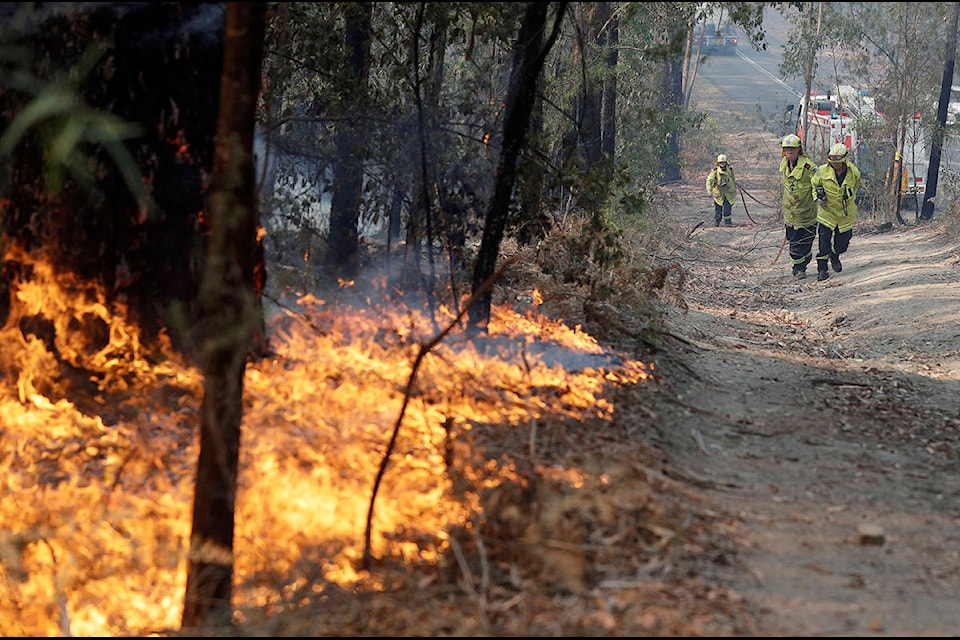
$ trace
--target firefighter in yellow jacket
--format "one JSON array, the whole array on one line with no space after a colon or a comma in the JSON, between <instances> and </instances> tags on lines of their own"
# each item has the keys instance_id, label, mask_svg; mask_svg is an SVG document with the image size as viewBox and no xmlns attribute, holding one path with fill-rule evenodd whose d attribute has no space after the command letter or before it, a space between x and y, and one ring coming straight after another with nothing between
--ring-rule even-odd
<instances>
[{"instance_id":1,"label":"firefighter in yellow jacket","mask_svg":"<svg viewBox=\"0 0 960 640\"><path fill-rule=\"evenodd\" d=\"M818 281L829 279L828 264L837 273L842 271L840 255L846 252L853 234L853 228L857 212L855 200L860 183L861 175L857 167L849 160L847 147L841 143L836 143L829 151L826 163L820 166L812 180L812 192L818 203L818 252L817 257Z\"/></svg>"},{"instance_id":2,"label":"firefighter in yellow jacket","mask_svg":"<svg viewBox=\"0 0 960 640\"><path fill-rule=\"evenodd\" d=\"M817 165L805 155L800 138L793 134L789 134L781 140L781 160L779 169L782 179L782 207L786 239L789 244L789 253L792 263L792 275L799 279L805 278L807 267L813 258L813 245L817 232L817 207L812 188L812 180L818 169Z\"/></svg>"},{"instance_id":3,"label":"firefighter in yellow jacket","mask_svg":"<svg viewBox=\"0 0 960 640\"><path fill-rule=\"evenodd\" d=\"M728 161L727 156L721 153L717 157L715 165L706 178L706 190L713 198L715 206L715 226L719 226L722 220L726 226L732 226L732 218L731 213L732 205L736 198L737 191L734 172Z\"/></svg>"}]
</instances>

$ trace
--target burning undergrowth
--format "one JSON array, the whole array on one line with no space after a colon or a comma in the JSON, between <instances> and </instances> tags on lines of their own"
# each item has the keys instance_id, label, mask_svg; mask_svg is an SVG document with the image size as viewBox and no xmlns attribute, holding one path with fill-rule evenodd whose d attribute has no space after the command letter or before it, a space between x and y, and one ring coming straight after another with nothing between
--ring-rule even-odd
<instances>
[{"instance_id":1,"label":"burning undergrowth","mask_svg":"<svg viewBox=\"0 0 960 640\"><path fill-rule=\"evenodd\" d=\"M624 431L640 439L652 413L619 411L610 398L623 391L657 383L652 366L600 345L588 332L540 314L541 291L526 291L526 305L496 304L485 337L452 330L435 345L430 341L455 315L452 309L329 303L309 294L281 302L268 322L273 357L250 363L246 376L236 523L234 599L238 624L255 634L284 635L551 633L569 629L569 615L583 632L661 631L655 608L677 606L647 579L666 546L695 551L698 543L678 523L690 517L655 499L657 480L641 459L640 448L623 448ZM3 328L2 449L5 488L0 539L0 630L5 635L132 635L177 633L184 589L202 394L200 375L164 347L154 354L142 347L121 309L109 309L95 290L54 274L46 264L16 257L31 276L14 282L10 317ZM702 631L709 614L687 611L687 633ZM361 563L368 512L373 566L366 570ZM384 476L374 500L371 492L380 469ZM705 587L704 597L725 597Z\"/></svg>"},{"instance_id":2,"label":"burning undergrowth","mask_svg":"<svg viewBox=\"0 0 960 640\"><path fill-rule=\"evenodd\" d=\"M556 632L573 617L585 632L659 632L657 608L678 609L671 601L647 598L670 563L661 556L665 547L687 545L680 515L658 502L638 447L626 446L655 416L616 407L611 397L620 391L656 384L656 372L633 352L613 349L611 337L647 338L648 316L623 314L608 299L643 299L641 283L617 280L611 269L583 268L589 246L553 243L564 250L519 262L500 286L489 333L481 338L453 331L414 364L453 310L410 305L345 305L302 294L268 318L273 356L250 363L245 379L235 556L237 621L253 629L308 635ZM4 255L5 265L17 265L0 331L0 457L5 497L0 506L0 633L10 636L171 634L179 627L198 448L202 379L165 344L145 347L122 307L111 305L95 286L74 280L32 255ZM374 567L360 568L368 512ZM372 492L379 469L386 471L371 509ZM216 131L194 117L195 131ZM195 147L203 136L185 135ZM529 264L548 267L531 274Z\"/></svg>"}]
</instances>

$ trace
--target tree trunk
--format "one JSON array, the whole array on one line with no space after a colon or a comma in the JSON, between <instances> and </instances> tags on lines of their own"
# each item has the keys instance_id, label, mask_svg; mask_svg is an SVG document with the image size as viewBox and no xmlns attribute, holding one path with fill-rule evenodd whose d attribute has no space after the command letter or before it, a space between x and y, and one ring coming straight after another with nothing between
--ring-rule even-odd
<instances>
[{"instance_id":1,"label":"tree trunk","mask_svg":"<svg viewBox=\"0 0 960 640\"><path fill-rule=\"evenodd\" d=\"M606 73L603 90L602 134L601 149L603 154L610 160L615 159L617 100L617 72L619 41L619 18L617 13L610 17L607 29Z\"/></svg>"},{"instance_id":2,"label":"tree trunk","mask_svg":"<svg viewBox=\"0 0 960 640\"><path fill-rule=\"evenodd\" d=\"M937 125L933 133L923 204L919 216L922 220L930 220L933 216L937 191L940 165L947 111L953 79L957 41L958 22L960 22L960 2L953 2L951 8L947 23L946 53L937 113Z\"/></svg>"},{"instance_id":3,"label":"tree trunk","mask_svg":"<svg viewBox=\"0 0 960 640\"><path fill-rule=\"evenodd\" d=\"M513 68L507 96L500 155L493 196L486 215L484 228L473 276L472 291L475 301L469 312L469 322L474 329L485 328L490 320L491 298L489 282L494 273L501 243L508 218L509 206L515 181L517 160L524 145L536 96L540 74L545 58L556 39L567 6L566 2L559 3L553 31L544 45L543 37L549 3L529 2L526 8L514 50Z\"/></svg>"},{"instance_id":4,"label":"tree trunk","mask_svg":"<svg viewBox=\"0 0 960 640\"><path fill-rule=\"evenodd\" d=\"M688 109L698 70L703 47L703 35L707 25L701 26L701 37L697 38L697 50L693 52L693 39L696 34L697 26L701 24L696 20L696 11L693 10L687 20L687 35L682 66L683 109Z\"/></svg>"},{"instance_id":5,"label":"tree trunk","mask_svg":"<svg viewBox=\"0 0 960 640\"><path fill-rule=\"evenodd\" d=\"M244 373L255 330L262 315L254 289L254 272L258 257L255 170L253 160L253 138L265 33L266 3L227 3L220 106L211 190L209 196L210 238L198 302L203 336L201 355L204 389L201 418L201 440L194 499L192 529L182 624L186 627L229 625L232 615L233 539Z\"/></svg>"},{"instance_id":6,"label":"tree trunk","mask_svg":"<svg viewBox=\"0 0 960 640\"><path fill-rule=\"evenodd\" d=\"M663 61L659 66L661 75L657 100L658 110L666 117L671 132L661 154L661 164L663 168L663 179L666 183L679 181L681 177L679 161L679 128L676 123L676 115L681 111L683 99L682 88L682 62L671 57Z\"/></svg>"},{"instance_id":7,"label":"tree trunk","mask_svg":"<svg viewBox=\"0 0 960 640\"><path fill-rule=\"evenodd\" d=\"M528 163L520 166L519 170L520 182L519 196L523 218L523 222L517 232L517 240L522 245L528 245L538 239L545 238L551 227L551 220L544 210L543 195L544 183L542 166L538 163ZM529 134L530 139L540 140L543 136L544 126L543 95L538 91L531 114ZM540 82L542 87L543 77L543 72L541 72Z\"/></svg>"},{"instance_id":8,"label":"tree trunk","mask_svg":"<svg viewBox=\"0 0 960 640\"><path fill-rule=\"evenodd\" d=\"M355 275L359 265L359 212L362 200L363 180L363 138L361 129L355 121L341 127L336 136L337 159L334 171L335 177L335 188L332 194L329 237L324 263L328 271L332 274L349 278ZM369 52L371 37L372 3L356 3L356 7L349 11L346 28L345 45L348 52L348 71L352 73L350 85L353 91L353 100L349 103L359 110L363 104L369 70Z\"/></svg>"},{"instance_id":9,"label":"tree trunk","mask_svg":"<svg viewBox=\"0 0 960 640\"><path fill-rule=\"evenodd\" d=\"M577 98L578 114L577 143L583 163L579 188L578 200L585 211L593 215L598 211L606 197L607 180L609 164L603 157L603 134L604 82L594 70L599 67L595 61L598 52L602 61L606 62L607 35L605 27L610 14L609 2L583 3L579 6L583 27L583 49L580 57L583 70L582 83Z\"/></svg>"},{"instance_id":10,"label":"tree trunk","mask_svg":"<svg viewBox=\"0 0 960 640\"><path fill-rule=\"evenodd\" d=\"M436 150L437 114L442 86L448 26L448 15L442 10L430 33L426 82L421 85L419 71L416 72L415 98L417 105L417 130L419 147L418 172L419 182L410 216L407 247L411 250L404 266L404 279L419 277L421 252L425 249L429 267L430 276L427 281L431 296L436 270L434 251L437 221L434 216L436 196L433 186L438 183L434 161ZM425 5L420 4L413 34L414 69L419 69L420 35L422 30ZM449 271L453 300L457 301L455 274L458 269L451 264ZM448 251L448 258L452 260L457 250L450 245L451 237L449 226L445 235ZM419 233L422 221L423 236ZM406 288L406 283L401 283L401 288ZM464 243L459 242L461 250Z\"/></svg>"},{"instance_id":11,"label":"tree trunk","mask_svg":"<svg viewBox=\"0 0 960 640\"><path fill-rule=\"evenodd\" d=\"M587 170L598 166L602 159L601 140L602 84L595 79L596 75L592 73L584 77L580 141ZM603 22L609 11L609 3L599 2L597 3L584 3L585 26L587 33L583 61L586 66L592 67L595 52L603 50L606 44L606 35L603 29ZM597 196L588 197L590 209L597 205ZM594 187L588 191L595 191Z\"/></svg>"},{"instance_id":12,"label":"tree trunk","mask_svg":"<svg viewBox=\"0 0 960 640\"><path fill-rule=\"evenodd\" d=\"M813 69L816 57L819 50L820 34L822 23L822 14L823 10L822 3L817 2L818 14L815 32L810 40L815 44L810 49L809 54L804 67L804 95L801 97L800 114L806 114L808 108L812 85ZM803 148L807 150L808 134L808 130L807 123L801 119L800 124L801 128L800 135ZM806 33L810 33L813 28L813 16L814 2L810 3Z\"/></svg>"}]
</instances>

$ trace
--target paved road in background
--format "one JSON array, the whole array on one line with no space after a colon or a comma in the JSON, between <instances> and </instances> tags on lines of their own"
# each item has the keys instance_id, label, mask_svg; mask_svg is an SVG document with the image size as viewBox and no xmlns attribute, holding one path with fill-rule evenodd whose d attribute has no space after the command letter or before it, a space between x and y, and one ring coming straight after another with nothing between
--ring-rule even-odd
<instances>
[{"instance_id":1,"label":"paved road in background","mask_svg":"<svg viewBox=\"0 0 960 640\"><path fill-rule=\"evenodd\" d=\"M796 130L796 107L800 102L803 91L780 79L777 69L781 54L768 51L756 52L746 46L746 51L738 50L735 54L711 56L701 63L698 73L716 87L727 103L724 107L733 109L746 115L754 114L759 116L767 129L780 135ZM788 105L794 105L794 111L786 112Z\"/></svg>"},{"instance_id":2,"label":"paved road in background","mask_svg":"<svg viewBox=\"0 0 960 640\"><path fill-rule=\"evenodd\" d=\"M767 48L762 51L753 51L746 37L742 37L734 54L712 55L702 61L697 72L701 78L709 80L725 98L727 105L746 115L754 114L759 116L767 129L779 135L796 130L796 107L804 93L801 81L784 80L780 77L779 68L783 52L783 45L789 26L786 20L776 12L766 11L764 18L764 29L766 33ZM794 105L794 111L787 116L787 105Z\"/></svg>"},{"instance_id":3,"label":"paved road in background","mask_svg":"<svg viewBox=\"0 0 960 640\"><path fill-rule=\"evenodd\" d=\"M695 82L707 81L715 87L727 102L726 107L731 107L746 115L758 115L767 131L780 135L796 131L796 114L803 92L802 81L780 78L779 67L783 53L783 46L789 27L788 22L775 11L766 11L764 17L767 47L764 51L753 51L746 37L742 37L735 54L709 55L700 65ZM939 194L954 199L952 192L958 189L958 172L960 168L960 135L948 134L942 153L939 186ZM793 105L793 111L787 112L788 105Z\"/></svg>"}]
</instances>

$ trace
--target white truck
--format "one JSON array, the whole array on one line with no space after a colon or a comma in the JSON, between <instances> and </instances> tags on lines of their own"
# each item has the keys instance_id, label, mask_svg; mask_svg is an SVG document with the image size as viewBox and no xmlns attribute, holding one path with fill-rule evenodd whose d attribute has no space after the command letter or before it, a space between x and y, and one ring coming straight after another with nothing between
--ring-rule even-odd
<instances>
[{"instance_id":1,"label":"white truck","mask_svg":"<svg viewBox=\"0 0 960 640\"><path fill-rule=\"evenodd\" d=\"M804 126L807 130L806 153L818 162L824 162L829 148L837 143L843 143L850 150L853 160L863 173L885 177L893 163L896 151L895 139L884 140L884 118L869 93L847 85L839 85L827 94L811 95L808 109L804 112L802 104L796 133L804 140ZM929 133L924 129L920 113L904 119L900 132L905 133L902 155L902 167L905 172L901 194L905 196L915 196L918 201L924 192L929 162Z\"/></svg>"}]
</instances>

